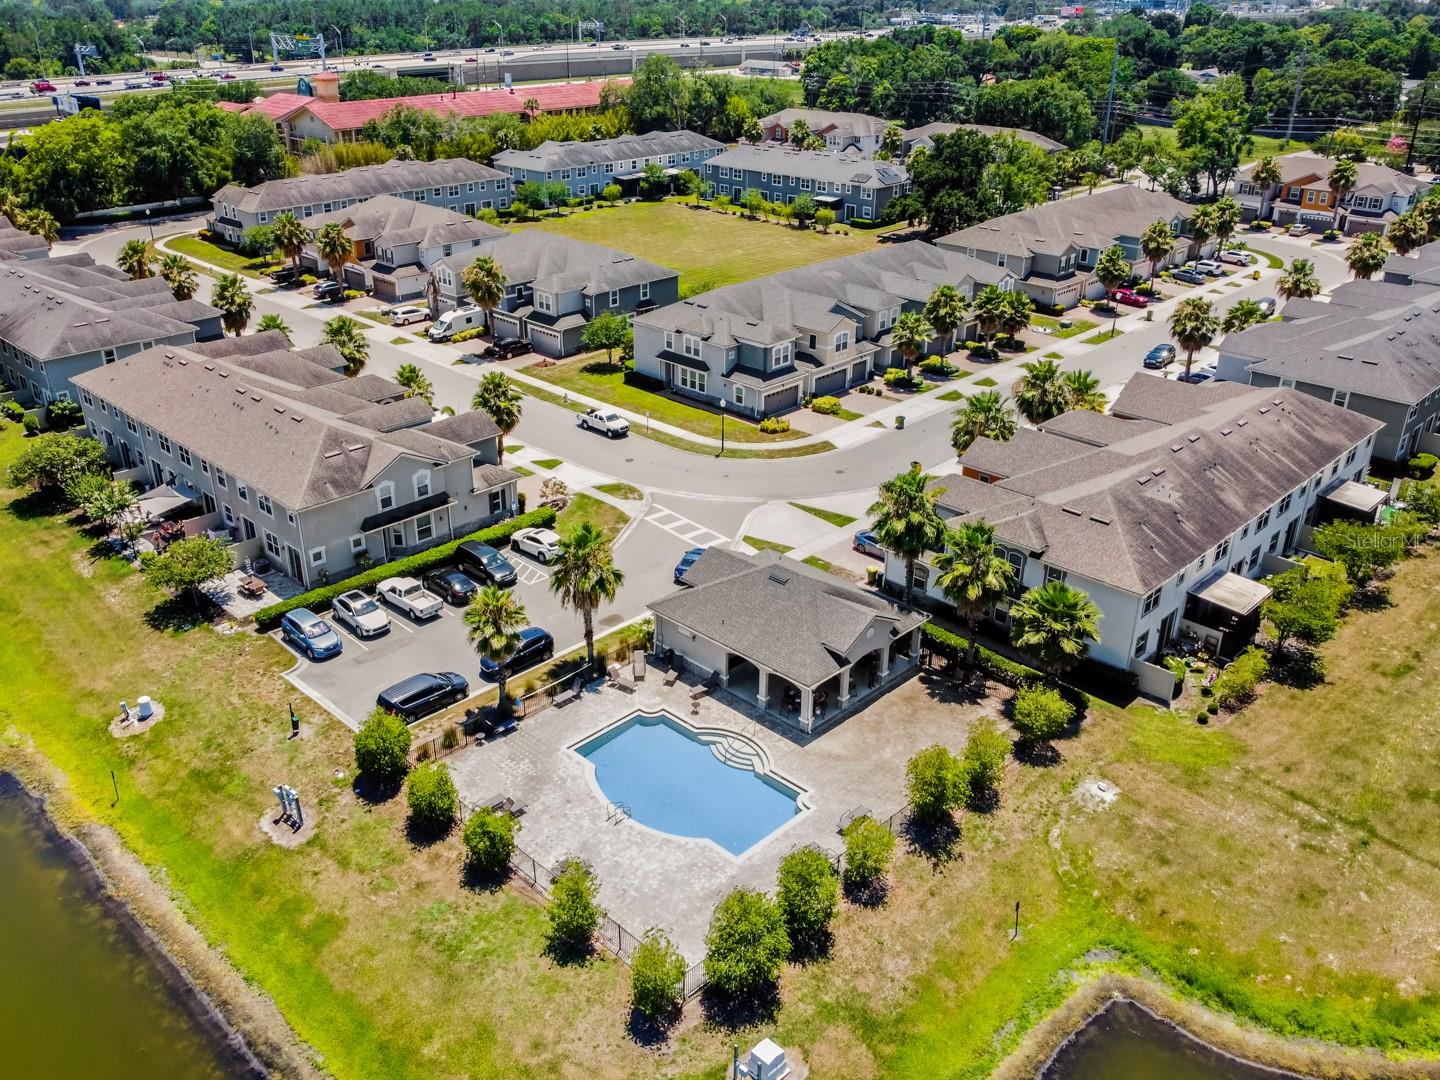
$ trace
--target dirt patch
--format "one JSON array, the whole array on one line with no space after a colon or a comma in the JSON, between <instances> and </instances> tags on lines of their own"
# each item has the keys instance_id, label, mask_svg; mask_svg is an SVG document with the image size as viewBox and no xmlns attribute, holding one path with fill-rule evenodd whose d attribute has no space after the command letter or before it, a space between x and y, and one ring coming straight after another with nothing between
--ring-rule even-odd
<instances>
[{"instance_id":1,"label":"dirt patch","mask_svg":"<svg viewBox=\"0 0 1440 1080\"><path fill-rule=\"evenodd\" d=\"M268 811L260 817L259 829L276 845L285 848L295 848L310 840L317 832L319 813L318 808L312 807L305 811L303 824L297 829L290 822L275 815L274 811Z\"/></svg>"},{"instance_id":2,"label":"dirt patch","mask_svg":"<svg viewBox=\"0 0 1440 1080\"><path fill-rule=\"evenodd\" d=\"M1075 793L1075 800L1084 809L1098 811L1109 808L1119 796L1119 790L1112 783L1096 778L1089 778L1078 784Z\"/></svg>"},{"instance_id":3,"label":"dirt patch","mask_svg":"<svg viewBox=\"0 0 1440 1080\"><path fill-rule=\"evenodd\" d=\"M119 714L112 718L109 725L110 734L116 738L127 738L145 733L152 729L165 718L165 710L163 705L152 702L152 712L150 718L143 720L138 719L136 708L130 708L128 717L124 714Z\"/></svg>"}]
</instances>

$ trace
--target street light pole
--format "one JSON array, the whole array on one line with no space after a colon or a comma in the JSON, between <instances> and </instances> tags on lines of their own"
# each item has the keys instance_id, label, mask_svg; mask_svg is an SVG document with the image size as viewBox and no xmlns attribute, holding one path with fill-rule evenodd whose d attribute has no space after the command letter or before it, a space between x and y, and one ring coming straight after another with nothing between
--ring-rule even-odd
<instances>
[{"instance_id":1,"label":"street light pole","mask_svg":"<svg viewBox=\"0 0 1440 1080\"><path fill-rule=\"evenodd\" d=\"M719 403L721 423L721 442L719 456L723 456L726 446L726 401L722 398Z\"/></svg>"},{"instance_id":2,"label":"street light pole","mask_svg":"<svg viewBox=\"0 0 1440 1080\"><path fill-rule=\"evenodd\" d=\"M338 54L343 57L343 35L340 29L336 26L333 23L330 28L336 31L337 36Z\"/></svg>"}]
</instances>

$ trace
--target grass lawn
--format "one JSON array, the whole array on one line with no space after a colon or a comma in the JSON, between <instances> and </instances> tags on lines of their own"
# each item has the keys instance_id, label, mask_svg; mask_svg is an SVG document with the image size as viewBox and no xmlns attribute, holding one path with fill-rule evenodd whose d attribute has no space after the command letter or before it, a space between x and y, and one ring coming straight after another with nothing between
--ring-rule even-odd
<instances>
[{"instance_id":1,"label":"grass lawn","mask_svg":"<svg viewBox=\"0 0 1440 1080\"><path fill-rule=\"evenodd\" d=\"M642 491L634 486L624 482L617 481L597 485L596 490L616 498L635 501L643 500L644 496Z\"/></svg>"},{"instance_id":2,"label":"grass lawn","mask_svg":"<svg viewBox=\"0 0 1440 1080\"><path fill-rule=\"evenodd\" d=\"M839 527L847 526L857 521L855 517L841 513L797 502L790 502L791 506L823 520L832 525Z\"/></svg>"},{"instance_id":3,"label":"grass lawn","mask_svg":"<svg viewBox=\"0 0 1440 1080\"><path fill-rule=\"evenodd\" d=\"M1120 336L1124 336L1125 331L1118 328L1107 329L1082 340L1083 344L1102 344Z\"/></svg>"},{"instance_id":4,"label":"grass lawn","mask_svg":"<svg viewBox=\"0 0 1440 1080\"><path fill-rule=\"evenodd\" d=\"M523 369L524 373L544 380L565 390L600 400L698 435L719 439L721 434L721 416L719 412L665 396L626 382L623 371L617 366L606 363L598 354L590 354L560 364L546 365L536 364ZM728 415L724 421L726 439L746 443L781 442L802 437L806 432L796 430L772 435L761 432L756 424ZM634 424L632 432L643 425Z\"/></svg>"},{"instance_id":5,"label":"grass lawn","mask_svg":"<svg viewBox=\"0 0 1440 1080\"><path fill-rule=\"evenodd\" d=\"M1081 318L1073 319L1071 327L1061 328L1059 318L1037 313L1031 315L1031 326L1045 330L1050 337L1065 339L1079 335L1095 328L1098 324L1093 321Z\"/></svg>"},{"instance_id":6,"label":"grass lawn","mask_svg":"<svg viewBox=\"0 0 1440 1080\"><path fill-rule=\"evenodd\" d=\"M281 264L276 260L257 259L244 256L231 249L217 245L190 233L164 238L164 243L167 249L217 266L229 272L237 272L249 277L256 278Z\"/></svg>"},{"instance_id":7,"label":"grass lawn","mask_svg":"<svg viewBox=\"0 0 1440 1080\"><path fill-rule=\"evenodd\" d=\"M950 402L958 401L964 398L964 393L959 389L952 389L938 395L938 400ZM977 380L977 385L982 384Z\"/></svg>"},{"instance_id":8,"label":"grass lawn","mask_svg":"<svg viewBox=\"0 0 1440 1080\"><path fill-rule=\"evenodd\" d=\"M522 465L516 464L512 464L509 468L522 477L526 477L535 475L534 470L528 468Z\"/></svg>"},{"instance_id":9,"label":"grass lawn","mask_svg":"<svg viewBox=\"0 0 1440 1080\"><path fill-rule=\"evenodd\" d=\"M591 523L613 541L629 520L629 516L623 511L609 503L584 494L573 495L567 506L557 517L554 528L563 536L583 523Z\"/></svg>"},{"instance_id":10,"label":"grass lawn","mask_svg":"<svg viewBox=\"0 0 1440 1080\"><path fill-rule=\"evenodd\" d=\"M552 470L563 463L562 459L556 458L544 458L540 459L536 459L531 463L540 469Z\"/></svg>"},{"instance_id":11,"label":"grass lawn","mask_svg":"<svg viewBox=\"0 0 1440 1080\"><path fill-rule=\"evenodd\" d=\"M810 566L823 572L830 573L834 570L833 564L817 555L811 555L801 561Z\"/></svg>"},{"instance_id":12,"label":"grass lawn","mask_svg":"<svg viewBox=\"0 0 1440 1080\"><path fill-rule=\"evenodd\" d=\"M1282 138L1252 135L1250 148L1242 155L1241 164L1248 164L1266 156L1274 156L1306 149L1306 144L1297 141L1289 142ZM1173 148L1175 141L1175 129L1143 124L1139 127L1146 142L1158 142Z\"/></svg>"},{"instance_id":13,"label":"grass lawn","mask_svg":"<svg viewBox=\"0 0 1440 1080\"><path fill-rule=\"evenodd\" d=\"M390 339L390 344L395 345L400 345L409 343L416 340L404 335L400 335Z\"/></svg>"},{"instance_id":14,"label":"grass lawn","mask_svg":"<svg viewBox=\"0 0 1440 1080\"><path fill-rule=\"evenodd\" d=\"M749 535L742 536L743 542L760 551L771 550L784 554L794 549L792 545L784 544L780 542Z\"/></svg>"},{"instance_id":15,"label":"grass lawn","mask_svg":"<svg viewBox=\"0 0 1440 1080\"><path fill-rule=\"evenodd\" d=\"M974 381L976 386L993 387L998 385L998 382L993 377L985 376Z\"/></svg>"},{"instance_id":16,"label":"grass lawn","mask_svg":"<svg viewBox=\"0 0 1440 1080\"><path fill-rule=\"evenodd\" d=\"M1051 351L1043 354L1043 359L1060 360L1065 359L1062 353L1055 351Z\"/></svg>"},{"instance_id":17,"label":"grass lawn","mask_svg":"<svg viewBox=\"0 0 1440 1080\"><path fill-rule=\"evenodd\" d=\"M680 272L682 296L824 260L874 248L876 234L855 230L846 235L828 234L704 210L677 202L639 202L572 213L517 227L542 229L622 250Z\"/></svg>"}]
</instances>

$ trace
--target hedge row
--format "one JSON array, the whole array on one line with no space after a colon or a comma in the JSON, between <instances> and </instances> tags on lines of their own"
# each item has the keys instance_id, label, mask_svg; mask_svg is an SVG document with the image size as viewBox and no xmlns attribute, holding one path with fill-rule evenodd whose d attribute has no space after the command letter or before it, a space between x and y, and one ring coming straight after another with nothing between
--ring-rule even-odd
<instances>
[{"instance_id":1,"label":"hedge row","mask_svg":"<svg viewBox=\"0 0 1440 1080\"><path fill-rule=\"evenodd\" d=\"M977 652L977 665L985 673L999 682L1013 687L1044 678L1040 671L1008 658L981 645ZM928 638L932 648L948 657L958 659L967 655L970 642L964 637L927 622L922 629L923 635Z\"/></svg>"},{"instance_id":2,"label":"hedge row","mask_svg":"<svg viewBox=\"0 0 1440 1080\"><path fill-rule=\"evenodd\" d=\"M377 566L345 579L303 593L259 610L254 617L260 629L271 629L287 612L300 608L323 610L341 593L354 589L369 589L387 578L397 576L415 576L450 561L459 544L472 540L498 547L520 528L553 526L557 512L551 507L543 507L495 525L404 558Z\"/></svg>"}]
</instances>

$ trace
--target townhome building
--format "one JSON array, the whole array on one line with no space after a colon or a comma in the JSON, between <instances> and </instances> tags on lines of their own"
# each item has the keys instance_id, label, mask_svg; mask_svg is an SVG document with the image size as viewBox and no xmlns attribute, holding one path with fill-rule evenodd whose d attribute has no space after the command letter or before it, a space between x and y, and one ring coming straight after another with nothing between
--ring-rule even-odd
<instances>
[{"instance_id":1,"label":"townhome building","mask_svg":"<svg viewBox=\"0 0 1440 1080\"><path fill-rule=\"evenodd\" d=\"M581 337L590 319L602 312L615 312L628 318L677 301L679 294L678 272L620 251L536 230L527 230L486 241L481 248L441 258L432 267L438 306L443 310L471 304L461 280L463 272L479 254L493 258L507 279L506 294L499 308L491 316L498 336L525 338L536 352L555 358L571 355L581 349Z\"/></svg>"},{"instance_id":2,"label":"townhome building","mask_svg":"<svg viewBox=\"0 0 1440 1080\"><path fill-rule=\"evenodd\" d=\"M49 255L49 243L42 237L16 228L6 219L0 218L0 260L11 261L20 261L46 259Z\"/></svg>"},{"instance_id":3,"label":"townhome building","mask_svg":"<svg viewBox=\"0 0 1440 1080\"><path fill-rule=\"evenodd\" d=\"M657 166L671 179L685 171L700 172L704 162L726 150L724 144L687 129L588 141L547 141L531 150L506 150L494 156L495 167L511 177L512 190L523 183L564 183L574 199L599 195L608 185L617 185L626 196L636 194L646 166Z\"/></svg>"},{"instance_id":4,"label":"townhome building","mask_svg":"<svg viewBox=\"0 0 1440 1080\"><path fill-rule=\"evenodd\" d=\"M498 431L486 415L476 411L435 420L423 399L405 397L403 387L376 375L345 379L342 359L330 345L291 351L283 335L273 332L188 346L159 346L76 378L88 432L104 444L120 475L143 488L163 486L194 505L185 530L229 537L236 560L263 558L307 588L345 576L364 563L389 561L466 533L513 514L518 473L498 465Z\"/></svg>"},{"instance_id":5,"label":"townhome building","mask_svg":"<svg viewBox=\"0 0 1440 1080\"><path fill-rule=\"evenodd\" d=\"M947 135L963 128L989 137L1010 136L1035 146L1048 154L1053 154L1065 149L1065 144L1049 138L1027 129L1005 127L975 123L967 124L933 122L903 131L903 152L906 156L916 148L933 149L935 135Z\"/></svg>"},{"instance_id":6,"label":"townhome building","mask_svg":"<svg viewBox=\"0 0 1440 1080\"><path fill-rule=\"evenodd\" d=\"M840 393L903 361L890 340L901 312L920 310L939 285L952 285L967 299L989 284L1007 291L1015 286L1013 272L918 241L888 246L713 290L635 318L635 371L656 381L666 390L759 418L797 407L805 397ZM947 351L954 342L936 339L931 350Z\"/></svg>"},{"instance_id":7,"label":"townhome building","mask_svg":"<svg viewBox=\"0 0 1440 1080\"><path fill-rule=\"evenodd\" d=\"M58 400L75 400L73 379L82 373L160 344L179 345L217 338L223 333L219 309L197 299L177 301L168 286L158 277L133 280L116 268L97 264L89 254L80 253L50 258L0 262L0 377L23 404L41 405Z\"/></svg>"},{"instance_id":8,"label":"townhome building","mask_svg":"<svg viewBox=\"0 0 1440 1080\"><path fill-rule=\"evenodd\" d=\"M445 207L384 194L341 209L306 218L304 224L314 236L328 223L339 223L354 244L353 260L343 268L345 286L362 290L393 303L430 301L431 267L441 259L468 251L481 244L510 234L507 230ZM300 256L301 265L316 273L329 274L328 265L312 243Z\"/></svg>"},{"instance_id":9,"label":"townhome building","mask_svg":"<svg viewBox=\"0 0 1440 1080\"><path fill-rule=\"evenodd\" d=\"M818 208L827 208L835 212L837 222L878 221L886 205L894 198L910 190L909 174L903 165L817 151L800 151L780 144L741 145L706 160L701 177L712 196L726 196L737 202L752 189L768 201L788 205L803 195L810 195Z\"/></svg>"},{"instance_id":10,"label":"townhome building","mask_svg":"<svg viewBox=\"0 0 1440 1080\"><path fill-rule=\"evenodd\" d=\"M502 209L510 205L510 178L490 167L460 157L427 162L394 160L381 164L357 167L337 173L305 175L268 181L250 188L229 184L212 195L214 213L206 223L210 231L236 244L247 229L272 223L275 217L286 210L303 219L344 209L379 195L390 195L472 216L484 209Z\"/></svg>"},{"instance_id":11,"label":"townhome building","mask_svg":"<svg viewBox=\"0 0 1440 1080\"><path fill-rule=\"evenodd\" d=\"M1099 640L1089 645L1089 656L1102 664L1158 678L1167 699L1171 679L1147 666L1170 644L1181 639L1228 658L1248 644L1259 624L1261 605L1270 592L1259 578L1294 565L1285 557L1306 546L1313 525L1337 517L1375 516L1386 495L1362 482L1382 422L1296 390L1215 383L1193 386L1140 372L1129 380L1108 414L1072 411L1034 428L1021 428L1008 443L979 438L959 459L960 470L934 479L938 508L949 525L982 519L994 528L998 545L1014 570L1011 592L988 613L988 627L1008 635L1011 605L1029 588L1060 580L1086 593L1100 610ZM945 609L931 556L918 561L912 583L925 604ZM886 558L885 577L891 590L904 587L905 563L892 553Z\"/></svg>"},{"instance_id":12,"label":"townhome building","mask_svg":"<svg viewBox=\"0 0 1440 1080\"><path fill-rule=\"evenodd\" d=\"M1335 288L1328 302L1296 299L1285 304L1280 321L1262 323L1226 337L1219 343L1218 378L1251 385L1296 390L1371 417L1383 424L1375 439L1374 457L1402 463L1419 451L1440 448L1440 291L1440 276L1426 258L1396 256L1386 265L1386 281L1352 281ZM1403 275L1390 266L1412 263L1410 285L1392 279Z\"/></svg>"},{"instance_id":13,"label":"townhome building","mask_svg":"<svg viewBox=\"0 0 1440 1080\"><path fill-rule=\"evenodd\" d=\"M1254 181L1254 164L1240 171L1235 180L1235 199L1242 207L1244 221L1263 220L1286 226L1303 223L1318 231L1335 227L1338 206L1338 226L1346 235L1385 230L1394 218L1412 208L1431 183L1380 163L1358 162L1355 187L1337 200L1328 183L1335 160L1307 151L1275 158L1281 172L1281 182L1266 187Z\"/></svg>"},{"instance_id":14,"label":"townhome building","mask_svg":"<svg viewBox=\"0 0 1440 1080\"><path fill-rule=\"evenodd\" d=\"M1060 200L985 221L940 238L936 244L1015 272L1020 287L1038 304L1057 309L1073 308L1081 299L1103 296L1106 289L1093 275L1101 253L1118 243L1139 274L1148 272L1152 264L1140 249L1140 238L1155 221L1168 223L1177 240L1171 255L1154 261L1155 271L1214 251L1213 239L1199 245L1188 239L1193 207L1163 192L1130 185L1119 185L1090 195Z\"/></svg>"},{"instance_id":15,"label":"townhome building","mask_svg":"<svg viewBox=\"0 0 1440 1080\"><path fill-rule=\"evenodd\" d=\"M858 113L802 108L787 108L762 118L758 122L767 143L789 143L797 122L803 123L804 129L824 140L826 152L835 153L852 150L860 155L869 156L880 147L881 137L890 123L882 118Z\"/></svg>"}]
</instances>

